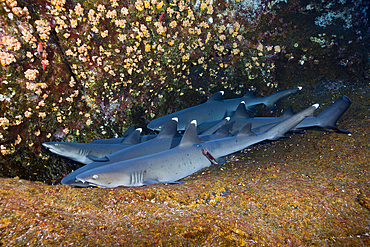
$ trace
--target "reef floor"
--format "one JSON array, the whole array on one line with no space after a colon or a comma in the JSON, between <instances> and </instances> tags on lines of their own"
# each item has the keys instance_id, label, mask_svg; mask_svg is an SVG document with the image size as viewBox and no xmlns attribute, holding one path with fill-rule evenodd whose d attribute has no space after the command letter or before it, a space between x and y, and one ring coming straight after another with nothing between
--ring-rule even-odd
<instances>
[{"instance_id":1,"label":"reef floor","mask_svg":"<svg viewBox=\"0 0 370 247\"><path fill-rule=\"evenodd\" d=\"M295 109L306 107L312 103L322 103L322 110L345 93L354 102L339 121L340 128L350 130L352 134L344 134L331 131L312 130L273 142L260 144L229 157L227 164L211 166L182 180L180 184L157 184L143 187L106 189L92 188L74 188L62 185L50 185L13 178L0 178L0 243L4 246L64 246L69 245L88 246L113 245L178 246L248 246L252 245L285 246L370 246L370 183L369 127L370 123L369 106L370 102L369 85L355 89L346 88L339 92L328 92L324 95L314 94L310 89L288 99Z\"/></svg>"}]
</instances>

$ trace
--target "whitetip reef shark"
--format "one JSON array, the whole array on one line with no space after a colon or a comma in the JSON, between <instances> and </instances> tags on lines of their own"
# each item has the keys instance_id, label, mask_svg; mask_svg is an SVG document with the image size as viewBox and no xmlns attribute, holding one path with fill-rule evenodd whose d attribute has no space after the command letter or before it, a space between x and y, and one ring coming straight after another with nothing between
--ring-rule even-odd
<instances>
[{"instance_id":1,"label":"whitetip reef shark","mask_svg":"<svg viewBox=\"0 0 370 247\"><path fill-rule=\"evenodd\" d=\"M328 129L347 134L352 132L347 130L339 129L337 125L338 120L345 112L350 106L352 101L345 95L326 108L315 117L306 117L303 121L293 128L292 127L291 131L299 131L305 129L319 127L317 128ZM290 116L294 114L293 110L289 106L288 108L281 117L271 117L267 118L263 117L248 118L243 120L241 119L230 120L230 130L231 134L238 132L246 122L251 122L253 130L260 132L264 131L270 128Z\"/></svg>"},{"instance_id":2,"label":"whitetip reef shark","mask_svg":"<svg viewBox=\"0 0 370 247\"><path fill-rule=\"evenodd\" d=\"M305 118L302 122L292 129L292 131L297 131L309 128L317 127L327 129L329 129L344 133L350 133L349 131L338 128L337 123L338 119L342 116L349 107L351 105L351 101L348 97L344 95L328 107L323 110L318 116L314 117L309 117ZM290 105L281 117L251 117L245 108L244 103L245 102L241 102L234 114L229 120L230 126L230 133L233 135L239 132L247 123L251 123L253 131L258 132L262 132L267 130L273 126L286 119L294 114L293 109ZM220 121L211 121L213 122L204 123L198 127L198 132L202 133L204 129L206 129L218 123Z\"/></svg>"},{"instance_id":3,"label":"whitetip reef shark","mask_svg":"<svg viewBox=\"0 0 370 247\"><path fill-rule=\"evenodd\" d=\"M118 144L123 142L131 133L135 131L135 126L130 126L120 138L116 138L100 139L91 141L90 143L97 144ZM146 135L140 136L140 142L144 142L155 138L158 135L154 134L152 135Z\"/></svg>"},{"instance_id":4,"label":"whitetip reef shark","mask_svg":"<svg viewBox=\"0 0 370 247\"><path fill-rule=\"evenodd\" d=\"M301 122L305 117L312 116L313 112L319 107L317 103L306 109L292 116L266 131L256 134L251 131L251 124L246 125L237 135L230 137L204 142L198 137L195 120L191 122L186 130L180 143L177 147L163 152L119 162L104 166L92 169L80 174L75 178L88 185L106 188L113 188L119 186L141 186L156 183L173 183L197 171L214 163L217 163L217 159L227 155L244 149L249 146L265 140L275 140L286 135L284 134Z\"/></svg>"},{"instance_id":5,"label":"whitetip reef shark","mask_svg":"<svg viewBox=\"0 0 370 247\"><path fill-rule=\"evenodd\" d=\"M132 146L136 144L140 143L140 134L143 129L139 128L129 134L121 143L115 144L88 143L59 142L46 142L41 144L54 153L84 164L92 163L93 161L89 157L101 158L118 151Z\"/></svg>"},{"instance_id":6,"label":"whitetip reef shark","mask_svg":"<svg viewBox=\"0 0 370 247\"><path fill-rule=\"evenodd\" d=\"M282 98L296 93L303 88L301 87L298 87L289 89L278 92L265 97L254 97L252 90L240 98L221 100L224 92L220 91L210 96L208 100L205 103L181 110L158 118L151 121L147 126L150 129L159 131L171 118L176 117L180 120L179 121L177 126L178 130L184 130L192 120L196 120L198 124L222 119L228 116L232 116L240 103L244 101L247 109L255 105L261 104L265 104L269 109L274 110L275 108L275 103Z\"/></svg>"},{"instance_id":7,"label":"whitetip reef shark","mask_svg":"<svg viewBox=\"0 0 370 247\"><path fill-rule=\"evenodd\" d=\"M94 161L72 172L62 179L61 183L78 187L86 187L90 185L76 180L76 176L88 170L99 167L122 161L162 152L173 148L179 145L182 137L177 131L177 118L173 118L163 127L161 131L156 138L143 143L140 143L114 153L102 158L97 158L88 156L86 157ZM226 124L228 119L224 119L221 123L217 125L218 129L214 134L210 135L201 135L200 137L202 141L206 141L224 138L232 135L229 132L229 126ZM212 128L213 131L216 128ZM224 161L220 159L219 161Z\"/></svg>"}]
</instances>

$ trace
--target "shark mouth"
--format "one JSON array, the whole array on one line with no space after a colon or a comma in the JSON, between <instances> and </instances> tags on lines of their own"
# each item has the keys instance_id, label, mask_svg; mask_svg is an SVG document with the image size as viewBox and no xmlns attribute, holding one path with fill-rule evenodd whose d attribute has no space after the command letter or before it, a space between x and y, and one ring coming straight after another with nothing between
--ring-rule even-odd
<instances>
[{"instance_id":1,"label":"shark mouth","mask_svg":"<svg viewBox=\"0 0 370 247\"><path fill-rule=\"evenodd\" d=\"M212 164L218 164L217 160L209 153L206 149L200 148L204 156L205 156L210 160Z\"/></svg>"},{"instance_id":2,"label":"shark mouth","mask_svg":"<svg viewBox=\"0 0 370 247\"><path fill-rule=\"evenodd\" d=\"M96 187L97 187L97 185L89 182L81 179L75 178L74 182L76 183L81 182L81 183Z\"/></svg>"}]
</instances>

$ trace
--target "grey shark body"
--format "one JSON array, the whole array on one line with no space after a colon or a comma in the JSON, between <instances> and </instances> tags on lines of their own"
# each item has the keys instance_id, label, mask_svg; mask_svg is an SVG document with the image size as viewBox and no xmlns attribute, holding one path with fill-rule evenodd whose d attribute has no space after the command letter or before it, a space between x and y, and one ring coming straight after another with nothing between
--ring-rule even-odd
<instances>
[{"instance_id":1,"label":"grey shark body","mask_svg":"<svg viewBox=\"0 0 370 247\"><path fill-rule=\"evenodd\" d=\"M179 120L178 125L178 130L184 130L192 120L196 120L198 124L211 121L220 120L228 116L232 116L240 103L243 101L245 102L245 107L248 108L252 106L260 104L264 104L272 110L274 109L274 106L277 101L282 98L295 93L302 89L298 86L297 88L289 89L278 92L268 96L264 97L257 98L253 96L253 92L250 92L240 98L222 100L223 92L221 91L214 94L204 103L199 105L184 109L165 116L160 117L151 121L147 126L149 129L156 130L160 130L164 124L174 117L178 117Z\"/></svg>"},{"instance_id":2,"label":"grey shark body","mask_svg":"<svg viewBox=\"0 0 370 247\"><path fill-rule=\"evenodd\" d=\"M156 138L143 143L138 144L116 152L112 154L101 158L97 158L88 156L86 157L94 161L72 172L62 179L61 183L64 184L80 187L84 187L89 186L87 183L83 183L77 180L76 181L76 176L88 170L118 162L122 161L136 158L161 152L171 149L179 145L182 137L177 131L177 118L174 118L167 123ZM222 138L230 136L229 130L229 126L225 124L215 133L211 135L204 135L200 136L202 141L208 141Z\"/></svg>"},{"instance_id":3,"label":"grey shark body","mask_svg":"<svg viewBox=\"0 0 370 247\"><path fill-rule=\"evenodd\" d=\"M129 135L135 131L135 126L130 126L120 138L113 138L94 140L89 143L98 144L118 144L123 142ZM140 142L144 142L155 138L158 135L142 135L144 136L140 136Z\"/></svg>"},{"instance_id":4,"label":"grey shark body","mask_svg":"<svg viewBox=\"0 0 370 247\"><path fill-rule=\"evenodd\" d=\"M140 137L141 129L137 129L128 136L128 137L118 144L111 144L89 143L83 143L61 142L48 142L41 144L47 148L54 153L65 157L84 164L88 164L94 161L88 157L101 158L123 149L127 148L140 143Z\"/></svg>"},{"instance_id":5,"label":"grey shark body","mask_svg":"<svg viewBox=\"0 0 370 247\"><path fill-rule=\"evenodd\" d=\"M112 138L104 139L94 140L89 143L100 144L118 144L124 141L124 139L128 137L128 136L136 130L135 126L130 126L120 138Z\"/></svg>"},{"instance_id":6,"label":"grey shark body","mask_svg":"<svg viewBox=\"0 0 370 247\"><path fill-rule=\"evenodd\" d=\"M179 146L170 150L155 154L125 161L115 163L105 166L89 170L78 175L76 179L93 186L97 186L107 188L111 188L119 186L141 186L160 182L165 183L172 183L193 173L205 167L217 162L217 158L219 158L243 149L249 146L264 140L275 140L283 136L288 131L300 122L307 116L311 116L319 104L316 104L289 118L267 131L256 134L251 131L251 123L246 126L235 136L220 139L206 142L199 139L196 130L196 124L192 122L187 128Z\"/></svg>"},{"instance_id":7,"label":"grey shark body","mask_svg":"<svg viewBox=\"0 0 370 247\"><path fill-rule=\"evenodd\" d=\"M342 116L349 107L351 105L351 101L348 97L344 95L320 113L315 117L306 117L303 121L293 128L292 127L291 131L300 131L304 129L313 128L317 127L320 128L333 130L344 133L350 133L350 131L341 129L338 128L337 123L338 119ZM276 117L266 118L262 117L242 119L238 119L230 120L230 131L232 134L238 132L242 127L243 123L248 122L252 122L252 127L254 131L261 132L265 131L284 120L288 116L294 114L291 108L287 108L289 109L280 117Z\"/></svg>"},{"instance_id":8,"label":"grey shark body","mask_svg":"<svg viewBox=\"0 0 370 247\"><path fill-rule=\"evenodd\" d=\"M315 127L330 129L338 131L345 133L349 133L349 131L340 129L337 126L337 121L345 112L349 108L351 101L348 97L344 95L328 107L323 110L317 117L307 117L300 123L291 130L295 131ZM242 103L238 107L234 115L230 119L230 133L233 135L239 132L247 123L251 123L253 131L258 132L262 132L267 130L273 126L281 122L294 114L294 113L290 105L281 117L251 117L246 110ZM202 133L204 129L216 124L219 121L212 121L198 126L198 132Z\"/></svg>"}]
</instances>

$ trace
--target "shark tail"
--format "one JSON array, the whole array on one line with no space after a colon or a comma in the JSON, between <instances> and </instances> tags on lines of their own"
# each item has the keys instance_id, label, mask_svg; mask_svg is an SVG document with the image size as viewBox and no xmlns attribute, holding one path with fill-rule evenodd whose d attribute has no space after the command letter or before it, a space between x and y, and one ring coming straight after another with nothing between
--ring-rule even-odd
<instances>
[{"instance_id":1,"label":"shark tail","mask_svg":"<svg viewBox=\"0 0 370 247\"><path fill-rule=\"evenodd\" d=\"M338 128L337 123L338 120L350 106L352 102L351 101L345 94L344 96L343 96L337 100L331 105L322 111L317 117L319 127L335 130L346 133L350 133L350 132L346 130L342 130Z\"/></svg>"},{"instance_id":2,"label":"shark tail","mask_svg":"<svg viewBox=\"0 0 370 247\"><path fill-rule=\"evenodd\" d=\"M265 132L268 134L267 140L276 140L282 137L285 137L285 135L289 130L293 128L301 122L305 117L309 117L313 116L313 112L319 107L319 104L315 104L285 120L274 126Z\"/></svg>"},{"instance_id":3,"label":"shark tail","mask_svg":"<svg viewBox=\"0 0 370 247\"><path fill-rule=\"evenodd\" d=\"M274 111L276 102L282 98L283 98L292 94L295 94L303 88L301 87L298 87L294 88L281 91L278 92L270 95L263 98L264 100L264 102L263 102L270 110Z\"/></svg>"}]
</instances>

